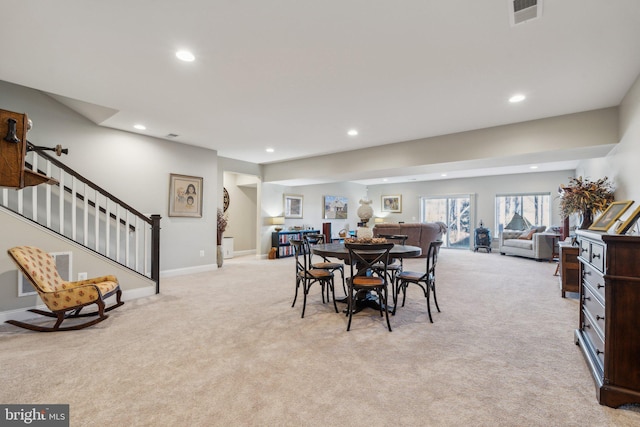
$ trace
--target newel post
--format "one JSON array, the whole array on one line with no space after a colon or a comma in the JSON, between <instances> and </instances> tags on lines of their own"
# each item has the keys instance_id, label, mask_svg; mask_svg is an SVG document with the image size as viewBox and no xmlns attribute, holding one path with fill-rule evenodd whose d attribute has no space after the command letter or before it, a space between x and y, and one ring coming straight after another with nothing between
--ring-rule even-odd
<instances>
[{"instance_id":1,"label":"newel post","mask_svg":"<svg viewBox=\"0 0 640 427\"><path fill-rule=\"evenodd\" d=\"M152 221L151 246L152 253L151 264L151 277L156 283L156 295L160 292L160 246L160 224L161 216L158 214L154 214L150 216Z\"/></svg>"}]
</instances>

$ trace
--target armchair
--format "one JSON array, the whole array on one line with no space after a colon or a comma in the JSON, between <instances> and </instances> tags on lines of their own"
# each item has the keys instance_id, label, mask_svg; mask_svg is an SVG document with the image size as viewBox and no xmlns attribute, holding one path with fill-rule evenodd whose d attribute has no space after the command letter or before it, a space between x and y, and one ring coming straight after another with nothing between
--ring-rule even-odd
<instances>
[{"instance_id":1,"label":"armchair","mask_svg":"<svg viewBox=\"0 0 640 427\"><path fill-rule=\"evenodd\" d=\"M121 300L121 291L116 277L110 275L74 282L66 281L61 278L57 272L53 258L47 253L38 248L29 246L18 246L8 250L9 257L15 262L19 269L32 284L45 304L51 312L31 308L30 312L58 319L53 327L36 325L14 320L9 320L5 322L23 328L43 332L76 330L91 326L104 320L109 316L104 313L124 304ZM65 319L71 318L86 317L89 316L99 316L87 322L66 327L59 327ZM98 308L96 312L79 314L86 305L96 304ZM104 300L116 294L116 303L105 309Z\"/></svg>"}]
</instances>

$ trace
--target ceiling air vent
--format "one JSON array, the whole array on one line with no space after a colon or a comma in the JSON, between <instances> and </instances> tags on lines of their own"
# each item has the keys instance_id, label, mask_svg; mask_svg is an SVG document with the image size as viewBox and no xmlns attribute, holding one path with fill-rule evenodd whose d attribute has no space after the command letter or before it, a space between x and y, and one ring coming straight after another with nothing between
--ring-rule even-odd
<instances>
[{"instance_id":1,"label":"ceiling air vent","mask_svg":"<svg viewBox=\"0 0 640 427\"><path fill-rule=\"evenodd\" d=\"M178 134L170 133L165 136L168 138L175 138L179 136Z\"/></svg>"},{"instance_id":2,"label":"ceiling air vent","mask_svg":"<svg viewBox=\"0 0 640 427\"><path fill-rule=\"evenodd\" d=\"M508 0L509 6L510 21L512 26L520 24L538 18L542 15L542 0Z\"/></svg>"}]
</instances>

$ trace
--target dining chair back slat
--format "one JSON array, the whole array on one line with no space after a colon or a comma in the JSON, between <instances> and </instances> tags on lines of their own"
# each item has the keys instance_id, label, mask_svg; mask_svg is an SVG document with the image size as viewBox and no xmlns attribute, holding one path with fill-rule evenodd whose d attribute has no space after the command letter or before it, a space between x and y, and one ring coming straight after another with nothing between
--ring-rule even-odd
<instances>
[{"instance_id":1,"label":"dining chair back slat","mask_svg":"<svg viewBox=\"0 0 640 427\"><path fill-rule=\"evenodd\" d=\"M387 266L389 262L389 254L394 245L393 243L373 244L345 243L345 248L348 250L349 256L347 261L350 266L351 276L347 279L348 284L347 299L348 303L347 314L349 317L347 331L350 330L354 309L355 294L360 291L373 291L377 293L379 299L380 315L382 318L384 306L384 313L389 331L392 331L388 314L388 307L387 303L388 299L388 283Z\"/></svg>"}]
</instances>

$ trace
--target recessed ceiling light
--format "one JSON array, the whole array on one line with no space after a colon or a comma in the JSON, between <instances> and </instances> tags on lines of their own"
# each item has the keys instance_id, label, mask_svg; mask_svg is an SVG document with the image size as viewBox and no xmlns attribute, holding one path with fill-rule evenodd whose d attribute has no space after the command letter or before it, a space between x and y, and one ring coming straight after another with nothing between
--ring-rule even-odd
<instances>
[{"instance_id":1,"label":"recessed ceiling light","mask_svg":"<svg viewBox=\"0 0 640 427\"><path fill-rule=\"evenodd\" d=\"M146 130L146 126L145 126L141 124L135 124L134 127L135 129L142 130Z\"/></svg>"},{"instance_id":2,"label":"recessed ceiling light","mask_svg":"<svg viewBox=\"0 0 640 427\"><path fill-rule=\"evenodd\" d=\"M187 62L191 62L195 60L195 56L190 52L185 50L181 50L181 51L176 52L176 57L181 60Z\"/></svg>"},{"instance_id":3,"label":"recessed ceiling light","mask_svg":"<svg viewBox=\"0 0 640 427\"><path fill-rule=\"evenodd\" d=\"M515 94L517 95L513 95L510 99L509 97L509 102L513 103L517 103L522 101L527 98L522 94Z\"/></svg>"},{"instance_id":4,"label":"recessed ceiling light","mask_svg":"<svg viewBox=\"0 0 640 427\"><path fill-rule=\"evenodd\" d=\"M356 136L358 135L358 131L354 129L352 129L348 131L348 135L351 136Z\"/></svg>"},{"instance_id":5,"label":"recessed ceiling light","mask_svg":"<svg viewBox=\"0 0 640 427\"><path fill-rule=\"evenodd\" d=\"M534 165L530 166L530 169L538 169L538 166L537 165Z\"/></svg>"},{"instance_id":6,"label":"recessed ceiling light","mask_svg":"<svg viewBox=\"0 0 640 427\"><path fill-rule=\"evenodd\" d=\"M387 182L389 180L387 178L383 178L382 180L383 182Z\"/></svg>"},{"instance_id":7,"label":"recessed ceiling light","mask_svg":"<svg viewBox=\"0 0 640 427\"><path fill-rule=\"evenodd\" d=\"M442 173L441 175L442 177L446 177L448 175L446 173Z\"/></svg>"},{"instance_id":8,"label":"recessed ceiling light","mask_svg":"<svg viewBox=\"0 0 640 427\"><path fill-rule=\"evenodd\" d=\"M269 153L273 153L275 151L274 148L269 147L268 149L267 147L265 151Z\"/></svg>"}]
</instances>

